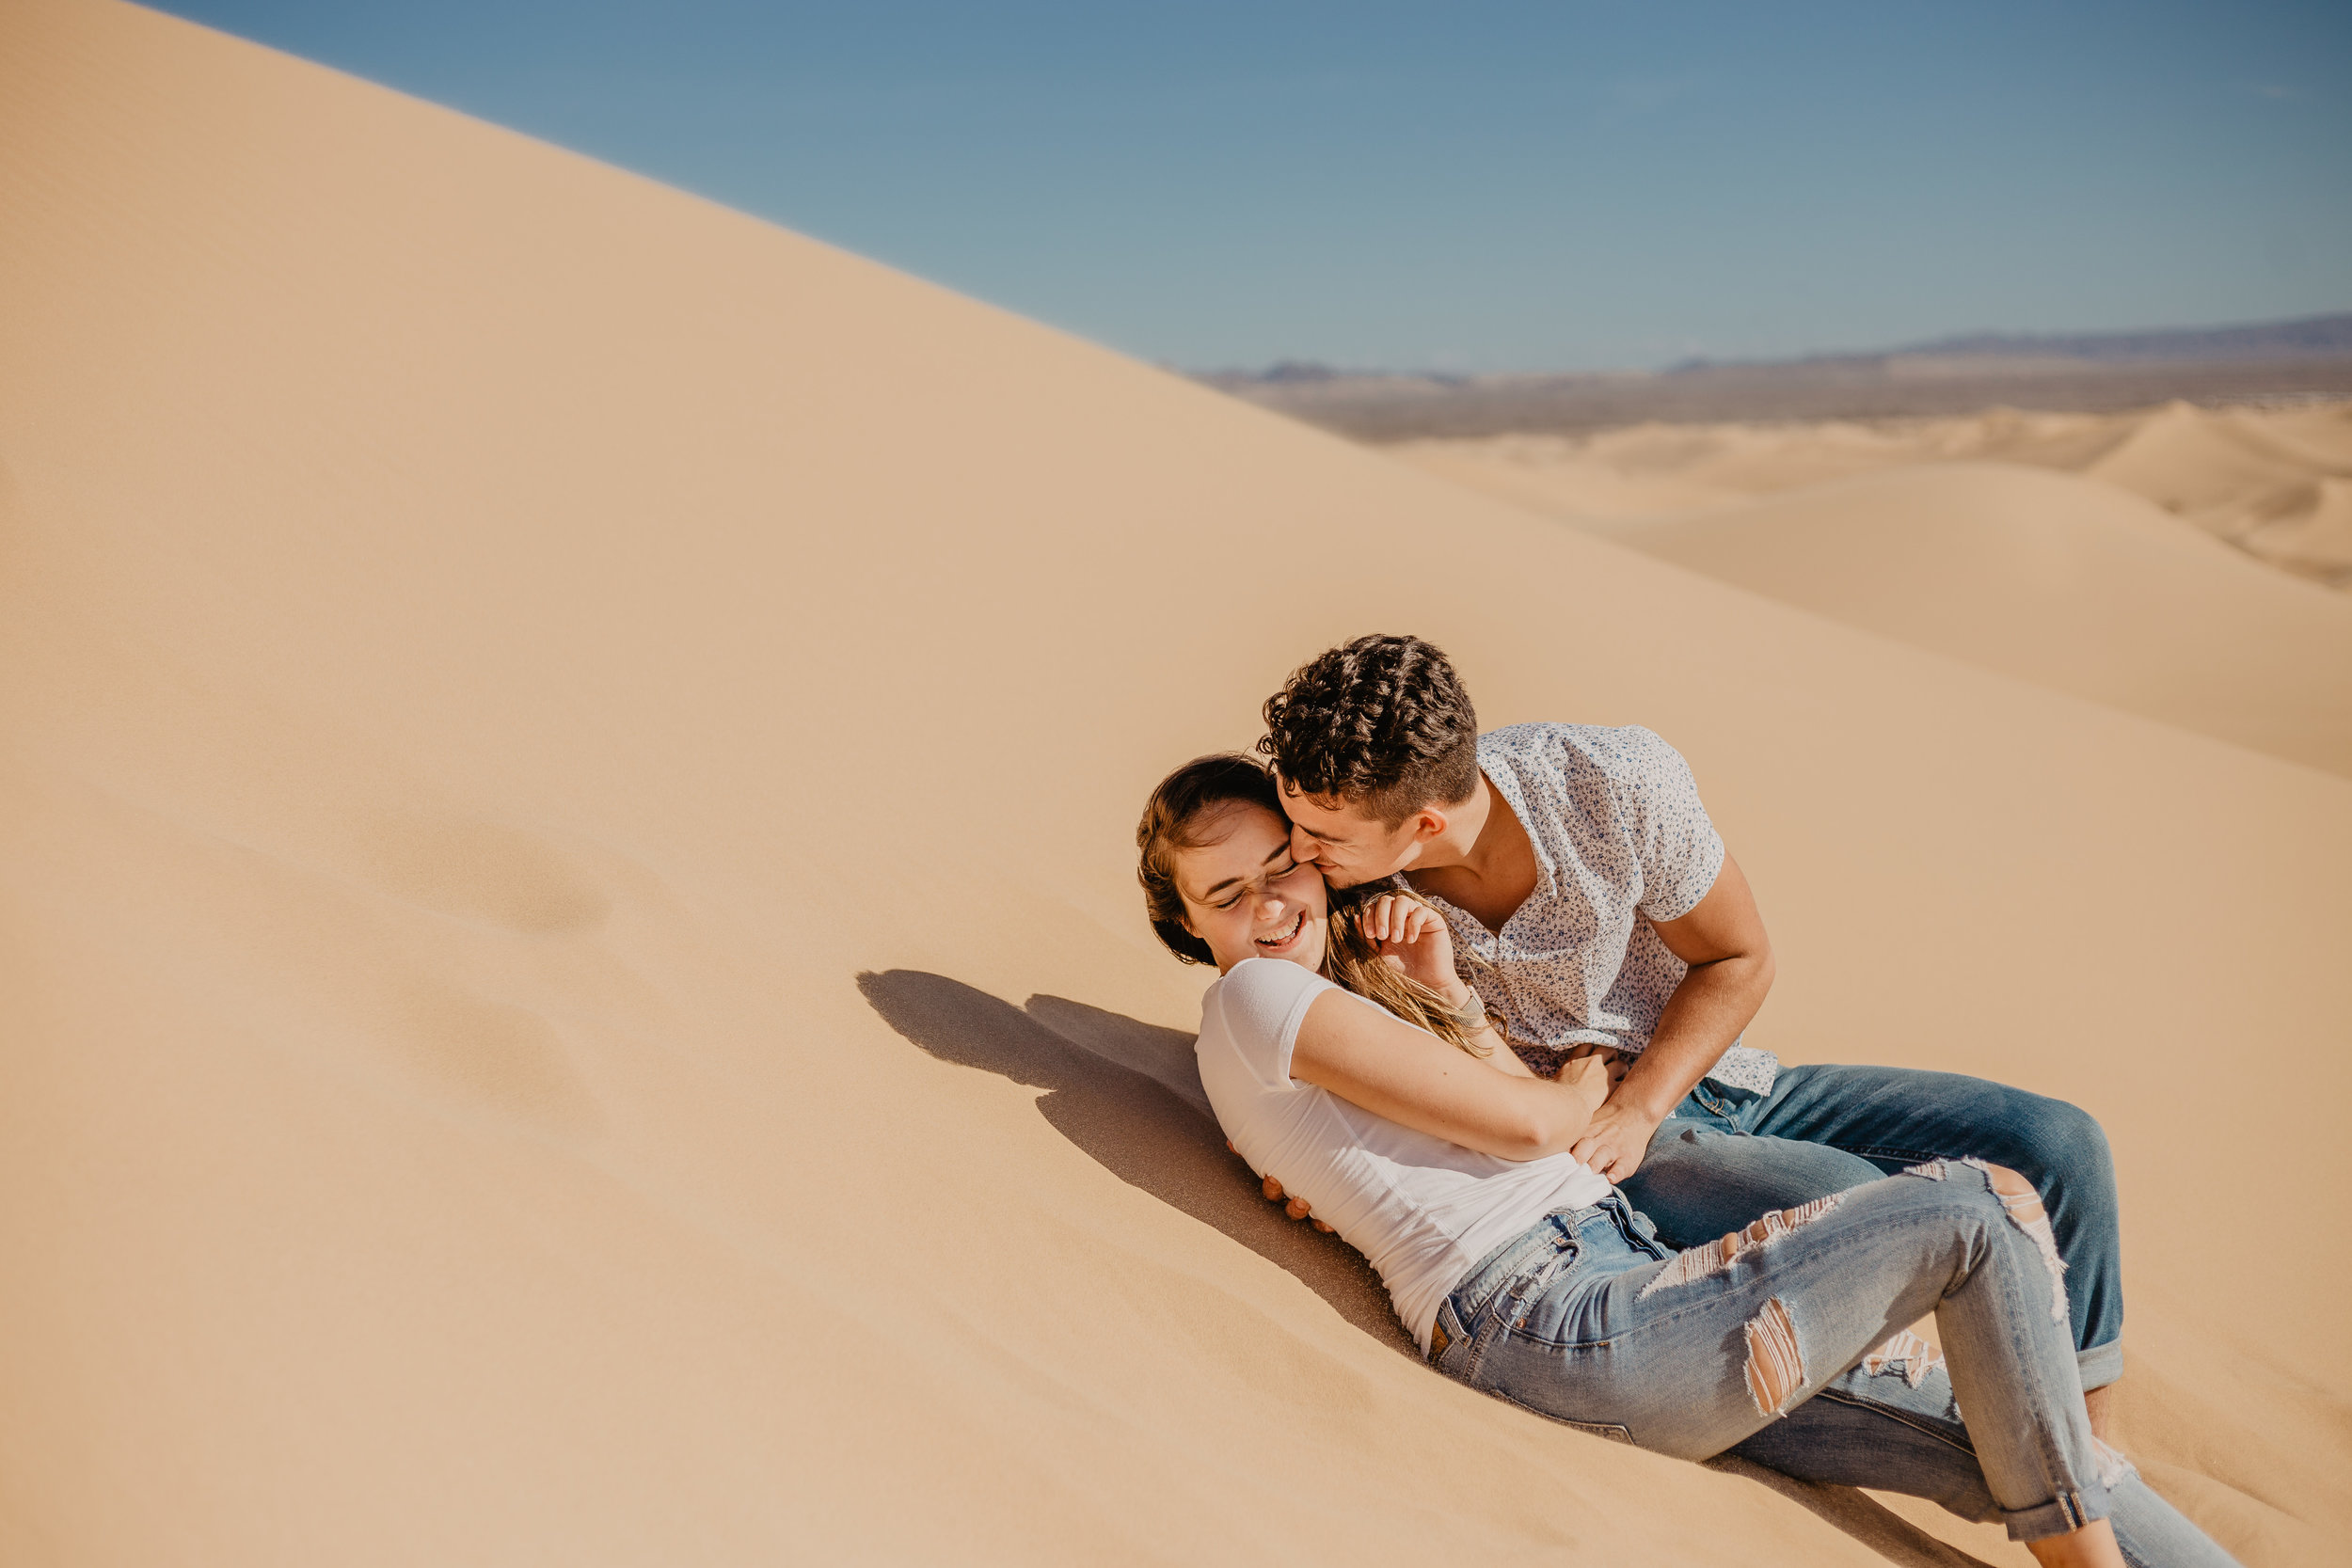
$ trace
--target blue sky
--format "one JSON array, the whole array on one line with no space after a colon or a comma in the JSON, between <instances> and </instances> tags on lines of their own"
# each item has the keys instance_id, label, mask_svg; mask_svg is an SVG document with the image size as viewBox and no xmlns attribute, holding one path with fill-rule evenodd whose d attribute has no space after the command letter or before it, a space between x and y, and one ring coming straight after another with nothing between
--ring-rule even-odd
<instances>
[{"instance_id":1,"label":"blue sky","mask_svg":"<svg viewBox=\"0 0 2352 1568\"><path fill-rule=\"evenodd\" d=\"M342 69L666 181L1140 356L1195 369L1295 360L1462 371L1597 368L1876 347L1980 328L2058 331L2233 323L2352 309L2352 5L2236 3L1671 3L1384 4L1377 0L958 5L882 0L818 7L730 0L177 0L160 8Z\"/></svg>"}]
</instances>

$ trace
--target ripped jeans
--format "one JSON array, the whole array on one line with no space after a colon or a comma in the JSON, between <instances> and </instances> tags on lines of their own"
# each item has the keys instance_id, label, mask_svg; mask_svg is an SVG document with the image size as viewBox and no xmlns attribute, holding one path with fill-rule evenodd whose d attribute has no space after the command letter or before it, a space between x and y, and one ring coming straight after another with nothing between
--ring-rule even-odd
<instances>
[{"instance_id":1,"label":"ripped jeans","mask_svg":"<svg viewBox=\"0 0 2352 1568\"><path fill-rule=\"evenodd\" d=\"M2117 1188L2106 1139L2095 1119L2071 1104L1974 1076L1886 1067L1809 1064L1783 1068L1767 1096L1703 1080L1656 1131L1640 1168L1622 1184L1626 1195L1672 1245L1692 1244L1723 1236L1769 1211L1789 1209L1931 1160L1976 1157L2019 1171L2044 1199L2067 1274L2073 1336L2083 1387L2092 1390L2117 1380L2122 1372L2122 1302Z\"/></svg>"},{"instance_id":2,"label":"ripped jeans","mask_svg":"<svg viewBox=\"0 0 2352 1568\"><path fill-rule=\"evenodd\" d=\"M2011 1538L2031 1542L2107 1517L2134 1568L2227 1564L2233 1560L2140 1481L2127 1461L2091 1437L2048 1229L2031 1188L1999 1166L1941 1161L1761 1218L1740 1232L1676 1255L1619 1193L1592 1207L1552 1213L1477 1263L1439 1306L1431 1359L1445 1375L1587 1432L1693 1461L1731 1452L1801 1478L1927 1497L1965 1519L2005 1522ZM1949 1359L1906 1330L1931 1311Z\"/></svg>"}]
</instances>

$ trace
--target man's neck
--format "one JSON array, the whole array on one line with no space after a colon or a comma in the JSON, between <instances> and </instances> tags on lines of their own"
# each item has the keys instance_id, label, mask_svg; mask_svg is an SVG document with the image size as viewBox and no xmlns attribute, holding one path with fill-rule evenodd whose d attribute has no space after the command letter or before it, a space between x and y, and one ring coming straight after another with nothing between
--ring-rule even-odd
<instances>
[{"instance_id":1,"label":"man's neck","mask_svg":"<svg viewBox=\"0 0 2352 1568\"><path fill-rule=\"evenodd\" d=\"M1505 798L1481 773L1476 792L1461 809L1449 814L1447 832L1428 841L1428 849L1406 870L1406 879L1419 892L1442 897L1497 933L1532 893L1540 875L1531 839Z\"/></svg>"},{"instance_id":2,"label":"man's neck","mask_svg":"<svg viewBox=\"0 0 2352 1568\"><path fill-rule=\"evenodd\" d=\"M1473 793L1467 801L1447 811L1447 831L1428 841L1409 870L1422 871L1457 867L1482 879L1515 839L1525 836L1507 800L1491 784L1482 770L1477 776Z\"/></svg>"}]
</instances>

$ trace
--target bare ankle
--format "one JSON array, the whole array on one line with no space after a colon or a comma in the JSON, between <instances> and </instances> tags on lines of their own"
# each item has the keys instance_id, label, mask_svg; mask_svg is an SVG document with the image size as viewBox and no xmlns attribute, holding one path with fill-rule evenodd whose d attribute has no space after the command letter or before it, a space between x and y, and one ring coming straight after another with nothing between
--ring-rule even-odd
<instances>
[{"instance_id":1,"label":"bare ankle","mask_svg":"<svg viewBox=\"0 0 2352 1568\"><path fill-rule=\"evenodd\" d=\"M2048 1537L2026 1544L2042 1568L2127 1568L2108 1522L2103 1519L2063 1535Z\"/></svg>"},{"instance_id":2,"label":"bare ankle","mask_svg":"<svg viewBox=\"0 0 2352 1568\"><path fill-rule=\"evenodd\" d=\"M2108 1385L2086 1393L2085 1400L2093 1435L2103 1442L2110 1442L2109 1430L2114 1385Z\"/></svg>"}]
</instances>

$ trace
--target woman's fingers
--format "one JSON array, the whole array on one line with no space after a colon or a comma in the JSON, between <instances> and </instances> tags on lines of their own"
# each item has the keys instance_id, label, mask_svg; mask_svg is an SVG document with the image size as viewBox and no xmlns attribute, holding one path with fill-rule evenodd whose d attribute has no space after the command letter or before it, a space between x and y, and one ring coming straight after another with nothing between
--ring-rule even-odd
<instances>
[{"instance_id":1,"label":"woman's fingers","mask_svg":"<svg viewBox=\"0 0 2352 1568\"><path fill-rule=\"evenodd\" d=\"M1369 938L1382 944L1414 942L1426 928L1426 922L1434 918L1433 911L1416 900L1394 894L1383 894L1373 899L1366 907L1364 928Z\"/></svg>"},{"instance_id":2,"label":"woman's fingers","mask_svg":"<svg viewBox=\"0 0 2352 1568\"><path fill-rule=\"evenodd\" d=\"M1286 1212L1291 1219L1295 1220L1308 1218L1311 1212L1311 1205L1302 1197L1294 1196L1286 1207Z\"/></svg>"},{"instance_id":3,"label":"woman's fingers","mask_svg":"<svg viewBox=\"0 0 2352 1568\"><path fill-rule=\"evenodd\" d=\"M1269 1174L1263 1179L1262 1190L1265 1198L1270 1201L1280 1201L1284 1196L1283 1186L1278 1179Z\"/></svg>"}]
</instances>

